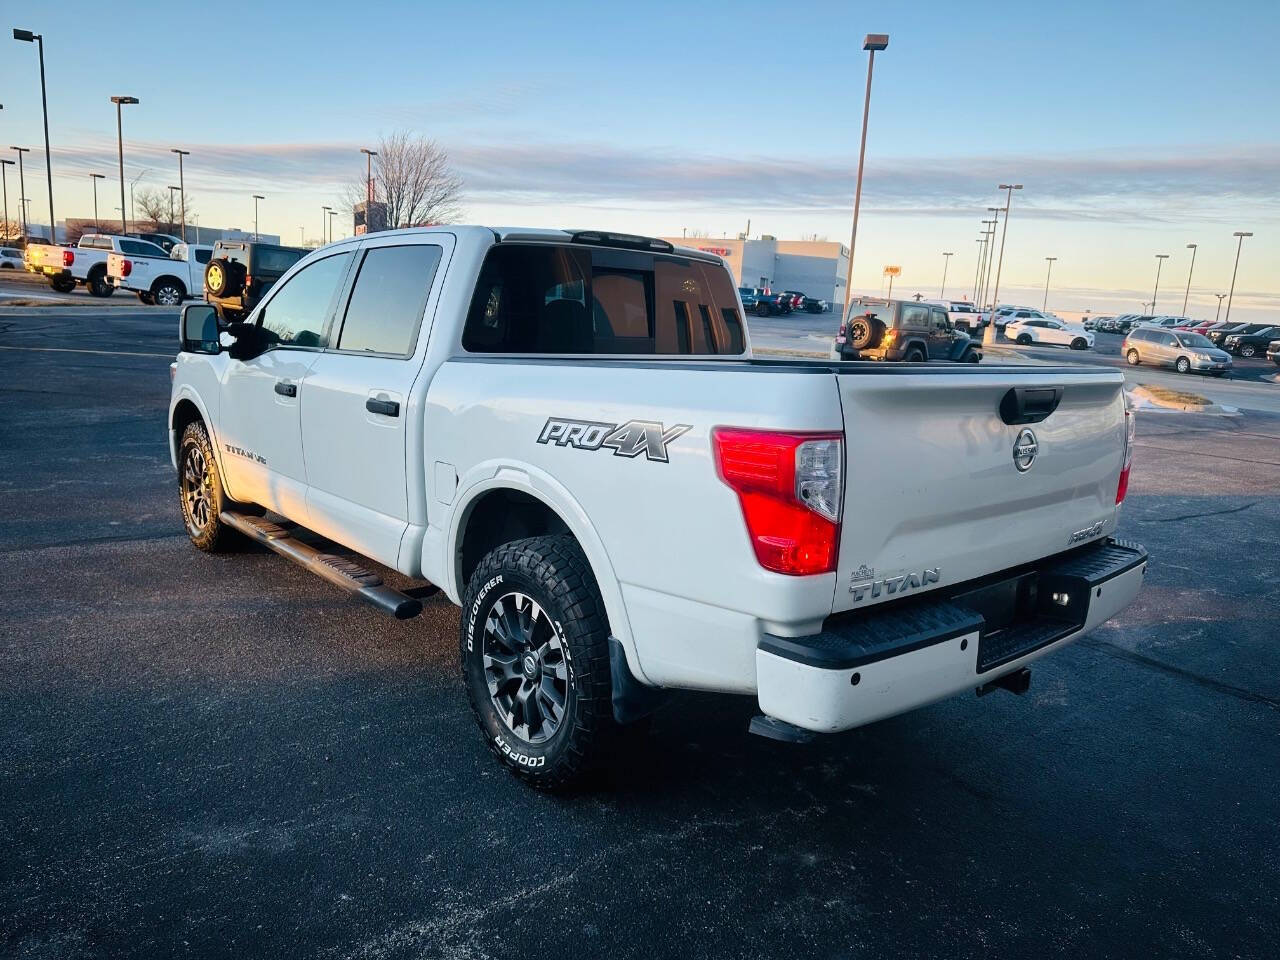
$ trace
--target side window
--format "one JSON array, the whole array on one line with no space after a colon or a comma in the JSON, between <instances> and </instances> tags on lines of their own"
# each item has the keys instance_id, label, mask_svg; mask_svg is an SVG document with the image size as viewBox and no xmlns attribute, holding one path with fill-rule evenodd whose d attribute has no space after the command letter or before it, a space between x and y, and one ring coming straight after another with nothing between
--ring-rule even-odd
<instances>
[{"instance_id":1,"label":"side window","mask_svg":"<svg viewBox=\"0 0 1280 960\"><path fill-rule=\"evenodd\" d=\"M1015 315L1016 318L1027 318L1031 317L1031 313L1027 311L1018 311Z\"/></svg>"},{"instance_id":2,"label":"side window","mask_svg":"<svg viewBox=\"0 0 1280 960\"><path fill-rule=\"evenodd\" d=\"M904 305L902 309L902 326L918 326L927 325L929 312L927 308L916 305Z\"/></svg>"},{"instance_id":3,"label":"side window","mask_svg":"<svg viewBox=\"0 0 1280 960\"><path fill-rule=\"evenodd\" d=\"M211 250L197 250L195 253L194 258L197 263L204 264L209 264L211 257Z\"/></svg>"},{"instance_id":4,"label":"side window","mask_svg":"<svg viewBox=\"0 0 1280 960\"><path fill-rule=\"evenodd\" d=\"M1154 335L1159 338L1159 342L1163 345L1168 346L1177 346L1177 343L1173 335L1165 332L1161 332Z\"/></svg>"},{"instance_id":5,"label":"side window","mask_svg":"<svg viewBox=\"0 0 1280 960\"><path fill-rule=\"evenodd\" d=\"M441 256L441 248L433 245L407 245L374 248L367 251L360 265L337 343L338 350L409 356L413 351L428 296Z\"/></svg>"},{"instance_id":6,"label":"side window","mask_svg":"<svg viewBox=\"0 0 1280 960\"><path fill-rule=\"evenodd\" d=\"M933 326L938 329L945 329L947 326L947 314L941 310L932 310L932 316Z\"/></svg>"},{"instance_id":7,"label":"side window","mask_svg":"<svg viewBox=\"0 0 1280 960\"><path fill-rule=\"evenodd\" d=\"M343 252L311 263L274 290L273 295L259 312L257 322L268 335L268 341L274 345L309 347L324 347L324 329L332 305L344 277L351 256L350 252Z\"/></svg>"}]
</instances>

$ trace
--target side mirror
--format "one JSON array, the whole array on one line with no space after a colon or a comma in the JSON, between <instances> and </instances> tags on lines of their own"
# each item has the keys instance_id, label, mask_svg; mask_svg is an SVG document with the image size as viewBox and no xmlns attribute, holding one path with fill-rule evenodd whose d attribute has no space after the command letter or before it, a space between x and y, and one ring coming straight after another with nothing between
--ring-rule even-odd
<instances>
[{"instance_id":1,"label":"side mirror","mask_svg":"<svg viewBox=\"0 0 1280 960\"><path fill-rule=\"evenodd\" d=\"M211 305L203 303L194 303L184 306L181 313L179 334L182 351L201 354L217 354L221 352L216 312Z\"/></svg>"}]
</instances>

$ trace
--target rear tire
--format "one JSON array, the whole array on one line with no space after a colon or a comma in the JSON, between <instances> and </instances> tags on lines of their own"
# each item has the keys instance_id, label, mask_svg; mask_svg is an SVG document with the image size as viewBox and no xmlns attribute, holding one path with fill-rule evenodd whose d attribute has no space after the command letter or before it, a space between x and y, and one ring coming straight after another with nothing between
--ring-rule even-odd
<instances>
[{"instance_id":1,"label":"rear tire","mask_svg":"<svg viewBox=\"0 0 1280 960\"><path fill-rule=\"evenodd\" d=\"M139 301L145 305L154 305L155 301L150 292L140 291L137 294Z\"/></svg>"},{"instance_id":2,"label":"rear tire","mask_svg":"<svg viewBox=\"0 0 1280 960\"><path fill-rule=\"evenodd\" d=\"M1070 348L1074 350L1084 350L1088 348L1088 342L1083 338L1076 338L1070 343Z\"/></svg>"},{"instance_id":3,"label":"rear tire","mask_svg":"<svg viewBox=\"0 0 1280 960\"><path fill-rule=\"evenodd\" d=\"M910 363L915 363L924 362L926 358L919 348L910 348L904 356L903 362Z\"/></svg>"},{"instance_id":4,"label":"rear tire","mask_svg":"<svg viewBox=\"0 0 1280 960\"><path fill-rule=\"evenodd\" d=\"M757 316L765 317L770 314L770 310L767 304L758 301L754 309Z\"/></svg>"},{"instance_id":5,"label":"rear tire","mask_svg":"<svg viewBox=\"0 0 1280 960\"><path fill-rule=\"evenodd\" d=\"M86 283L90 293L93 297L104 298L109 297L114 294L115 288L106 282L106 266L92 270L89 274Z\"/></svg>"},{"instance_id":6,"label":"rear tire","mask_svg":"<svg viewBox=\"0 0 1280 960\"><path fill-rule=\"evenodd\" d=\"M1130 349L1126 354L1127 363L1131 366L1138 366L1140 362L1139 352L1135 349Z\"/></svg>"},{"instance_id":7,"label":"rear tire","mask_svg":"<svg viewBox=\"0 0 1280 960\"><path fill-rule=\"evenodd\" d=\"M1030 334L1022 333L1017 336L1016 343L1023 345L1030 345L1033 343L1033 339Z\"/></svg>"},{"instance_id":8,"label":"rear tire","mask_svg":"<svg viewBox=\"0 0 1280 960\"><path fill-rule=\"evenodd\" d=\"M1255 356L1257 351L1255 345L1247 344L1240 348L1239 355L1244 358L1251 358Z\"/></svg>"},{"instance_id":9,"label":"rear tire","mask_svg":"<svg viewBox=\"0 0 1280 960\"><path fill-rule=\"evenodd\" d=\"M56 292L66 294L73 292L76 286L75 280L68 277L59 277L50 280L50 286Z\"/></svg>"},{"instance_id":10,"label":"rear tire","mask_svg":"<svg viewBox=\"0 0 1280 960\"><path fill-rule=\"evenodd\" d=\"M476 719L494 756L516 776L540 789L557 790L573 786L598 764L618 729L613 719L608 645L609 627L601 595L587 560L571 535L554 535L517 540L497 547L480 562L468 583L460 626L460 655L465 687Z\"/></svg>"},{"instance_id":11,"label":"rear tire","mask_svg":"<svg viewBox=\"0 0 1280 960\"><path fill-rule=\"evenodd\" d=\"M1190 370L1190 361L1185 357L1179 357L1175 363L1175 370L1180 374L1187 374Z\"/></svg>"}]
</instances>

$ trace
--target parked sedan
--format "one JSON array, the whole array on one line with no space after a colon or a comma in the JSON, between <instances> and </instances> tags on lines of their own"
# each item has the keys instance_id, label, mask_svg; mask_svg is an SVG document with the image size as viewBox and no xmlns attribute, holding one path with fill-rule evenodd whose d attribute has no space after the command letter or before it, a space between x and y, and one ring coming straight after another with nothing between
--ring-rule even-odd
<instances>
[{"instance_id":1,"label":"parked sedan","mask_svg":"<svg viewBox=\"0 0 1280 960\"><path fill-rule=\"evenodd\" d=\"M1233 362L1229 354L1214 347L1211 341L1202 335L1148 327L1138 327L1131 331L1122 344L1121 351L1129 365L1136 366L1142 363L1171 366L1180 373L1204 372L1220 377L1232 369Z\"/></svg>"},{"instance_id":2,"label":"parked sedan","mask_svg":"<svg viewBox=\"0 0 1280 960\"><path fill-rule=\"evenodd\" d=\"M1266 351L1270 342L1280 335L1280 328L1272 326L1250 333L1233 333L1226 336L1223 342L1223 347L1229 352L1245 358L1250 358L1260 355Z\"/></svg>"},{"instance_id":3,"label":"parked sedan","mask_svg":"<svg viewBox=\"0 0 1280 960\"><path fill-rule=\"evenodd\" d=\"M1069 325L1059 319L1033 319L1011 320L1004 329L1004 337L1023 345L1029 345L1033 343L1064 345L1076 350L1081 350L1093 347L1095 339L1094 334L1080 326Z\"/></svg>"},{"instance_id":4,"label":"parked sedan","mask_svg":"<svg viewBox=\"0 0 1280 960\"><path fill-rule=\"evenodd\" d=\"M1280 366L1280 339L1276 339L1271 341L1268 346L1266 356L1270 360L1278 366Z\"/></svg>"}]
</instances>

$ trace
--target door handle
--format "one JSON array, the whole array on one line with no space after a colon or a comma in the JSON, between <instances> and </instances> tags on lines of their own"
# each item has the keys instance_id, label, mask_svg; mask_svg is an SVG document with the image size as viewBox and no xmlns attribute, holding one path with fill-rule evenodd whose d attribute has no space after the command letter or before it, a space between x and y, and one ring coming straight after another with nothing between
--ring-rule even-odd
<instances>
[{"instance_id":1,"label":"door handle","mask_svg":"<svg viewBox=\"0 0 1280 960\"><path fill-rule=\"evenodd\" d=\"M366 401L366 411L391 417L398 417L400 408L399 401L381 400L370 397Z\"/></svg>"},{"instance_id":2,"label":"door handle","mask_svg":"<svg viewBox=\"0 0 1280 960\"><path fill-rule=\"evenodd\" d=\"M284 381L279 381L274 384L274 389L277 394L287 397L297 397L297 385L293 383Z\"/></svg>"},{"instance_id":3,"label":"door handle","mask_svg":"<svg viewBox=\"0 0 1280 960\"><path fill-rule=\"evenodd\" d=\"M1041 422L1055 411L1063 395L1063 388L1059 387L1033 388L1029 387L1015 387L1008 390L1002 398L999 405L999 411L1002 421L1010 425L1018 425Z\"/></svg>"}]
</instances>

